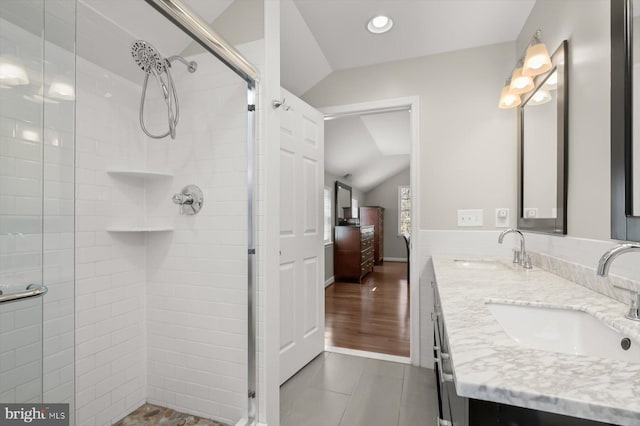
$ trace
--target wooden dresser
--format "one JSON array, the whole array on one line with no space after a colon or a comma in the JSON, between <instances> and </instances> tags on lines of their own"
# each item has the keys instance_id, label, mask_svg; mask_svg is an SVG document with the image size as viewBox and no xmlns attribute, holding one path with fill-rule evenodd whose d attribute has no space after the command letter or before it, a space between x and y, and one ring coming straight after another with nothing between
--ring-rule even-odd
<instances>
[{"instance_id":1,"label":"wooden dresser","mask_svg":"<svg viewBox=\"0 0 640 426\"><path fill-rule=\"evenodd\" d=\"M360 222L361 226L368 225L374 225L374 239L373 243L374 251L374 263L377 265L382 263L384 258L384 208L379 206L367 206L363 207L360 207Z\"/></svg>"},{"instance_id":2,"label":"wooden dresser","mask_svg":"<svg viewBox=\"0 0 640 426\"><path fill-rule=\"evenodd\" d=\"M374 259L373 241L374 239L374 226L335 226L334 253L334 274L336 281L344 280L361 282L361 279L368 273L373 271Z\"/></svg>"}]
</instances>

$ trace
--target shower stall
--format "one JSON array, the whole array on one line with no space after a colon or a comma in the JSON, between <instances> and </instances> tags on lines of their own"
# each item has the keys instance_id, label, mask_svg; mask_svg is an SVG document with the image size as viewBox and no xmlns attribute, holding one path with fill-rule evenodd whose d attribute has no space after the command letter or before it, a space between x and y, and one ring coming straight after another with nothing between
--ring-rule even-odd
<instances>
[{"instance_id":1,"label":"shower stall","mask_svg":"<svg viewBox=\"0 0 640 426\"><path fill-rule=\"evenodd\" d=\"M0 406L26 408L68 403L69 425L134 425L141 415L147 421L185 420L186 424L248 425L256 418L257 402L256 313L257 293L256 225L258 69L265 62L263 38L232 47L211 29L232 1L196 2L173 0L4 0L0 9ZM187 6L192 3L199 7L197 13Z\"/></svg>"}]
</instances>

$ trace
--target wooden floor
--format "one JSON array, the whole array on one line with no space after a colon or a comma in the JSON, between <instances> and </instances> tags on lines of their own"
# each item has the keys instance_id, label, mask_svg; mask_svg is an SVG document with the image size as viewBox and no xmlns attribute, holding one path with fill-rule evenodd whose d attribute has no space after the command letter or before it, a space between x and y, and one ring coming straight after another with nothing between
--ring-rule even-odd
<instances>
[{"instance_id":1,"label":"wooden floor","mask_svg":"<svg viewBox=\"0 0 640 426\"><path fill-rule=\"evenodd\" d=\"M374 267L374 272L368 274L361 284L349 282L336 282L325 289L325 345L408 357L410 348L410 328L409 287L407 283L407 264L400 262L387 262Z\"/></svg>"}]
</instances>

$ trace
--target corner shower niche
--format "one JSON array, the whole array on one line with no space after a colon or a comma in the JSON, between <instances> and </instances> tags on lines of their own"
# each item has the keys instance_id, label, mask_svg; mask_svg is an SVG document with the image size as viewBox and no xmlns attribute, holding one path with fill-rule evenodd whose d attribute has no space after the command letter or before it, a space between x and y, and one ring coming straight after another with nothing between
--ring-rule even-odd
<instances>
[{"instance_id":1,"label":"corner shower niche","mask_svg":"<svg viewBox=\"0 0 640 426\"><path fill-rule=\"evenodd\" d=\"M160 184L173 179L174 175L168 171L160 170L154 170L142 168L114 168L107 169L107 174L111 176L116 180L121 181L120 185L135 185L141 187L144 195L143 199L133 206L133 209L141 209L142 215L134 215L133 217L129 214L120 218L116 218L107 228L107 232L116 233L161 232L170 232L174 230L174 225L169 217L163 218L159 217L151 218L147 215L147 209L150 207L146 205L148 185L153 183Z\"/></svg>"}]
</instances>

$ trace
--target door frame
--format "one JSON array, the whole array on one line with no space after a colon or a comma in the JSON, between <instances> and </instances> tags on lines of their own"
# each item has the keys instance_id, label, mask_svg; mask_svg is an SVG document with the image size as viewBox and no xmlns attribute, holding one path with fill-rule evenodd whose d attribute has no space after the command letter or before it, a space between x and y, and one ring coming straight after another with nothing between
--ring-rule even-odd
<instances>
[{"instance_id":1,"label":"door frame","mask_svg":"<svg viewBox=\"0 0 640 426\"><path fill-rule=\"evenodd\" d=\"M325 116L330 115L342 116L359 115L365 113L390 111L408 108L410 113L411 143L410 168L410 182L412 198L411 220L412 226L411 238L410 263L410 276L414 278L414 282L410 286L410 361L412 365L420 365L420 288L419 281L420 273L419 268L420 264L419 259L420 214L421 209L420 190L421 175L420 164L420 99L418 95L412 96L386 99L320 108L319 109Z\"/></svg>"}]
</instances>

